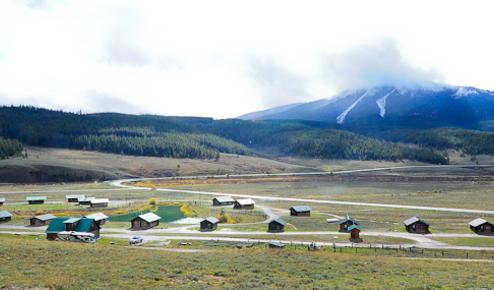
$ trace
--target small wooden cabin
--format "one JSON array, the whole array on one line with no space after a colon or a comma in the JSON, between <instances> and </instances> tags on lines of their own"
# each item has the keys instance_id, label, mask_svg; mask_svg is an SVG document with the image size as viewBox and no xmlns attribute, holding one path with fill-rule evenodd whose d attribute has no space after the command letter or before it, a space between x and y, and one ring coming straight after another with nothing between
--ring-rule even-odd
<instances>
[{"instance_id":1,"label":"small wooden cabin","mask_svg":"<svg viewBox=\"0 0 494 290\"><path fill-rule=\"evenodd\" d=\"M355 220L350 216L348 214L346 218L339 221L339 231L341 232L345 232L345 233L349 232L348 228L353 225L359 226L360 225L359 221Z\"/></svg>"},{"instance_id":2,"label":"small wooden cabin","mask_svg":"<svg viewBox=\"0 0 494 290\"><path fill-rule=\"evenodd\" d=\"M47 199L47 197L45 196L29 196L25 198L27 199L25 200L29 203L27 204L44 204Z\"/></svg>"},{"instance_id":3,"label":"small wooden cabin","mask_svg":"<svg viewBox=\"0 0 494 290\"><path fill-rule=\"evenodd\" d=\"M236 200L234 204L234 209L254 209L255 204L254 200L250 199L238 199L240 200Z\"/></svg>"},{"instance_id":4,"label":"small wooden cabin","mask_svg":"<svg viewBox=\"0 0 494 290\"><path fill-rule=\"evenodd\" d=\"M279 242L278 242L272 241L274 242L269 242L268 245L269 248L278 249L283 249L285 245L283 243Z\"/></svg>"},{"instance_id":5,"label":"small wooden cabin","mask_svg":"<svg viewBox=\"0 0 494 290\"><path fill-rule=\"evenodd\" d=\"M51 221L52 220L56 218L57 217L51 214L45 214L43 215L38 215L31 218L30 219L30 226L36 227L39 226L44 226L50 223Z\"/></svg>"},{"instance_id":6,"label":"small wooden cabin","mask_svg":"<svg viewBox=\"0 0 494 290\"><path fill-rule=\"evenodd\" d=\"M0 222L7 222L12 220L12 214L10 212L4 211L0 211Z\"/></svg>"},{"instance_id":7,"label":"small wooden cabin","mask_svg":"<svg viewBox=\"0 0 494 290\"><path fill-rule=\"evenodd\" d=\"M67 202L72 203L78 203L79 201L79 199L85 199L85 195L66 195L66 198Z\"/></svg>"},{"instance_id":8,"label":"small wooden cabin","mask_svg":"<svg viewBox=\"0 0 494 290\"><path fill-rule=\"evenodd\" d=\"M79 197L78 200L78 205L91 205L91 200L95 199L95 197L88 197L82 196L84 197Z\"/></svg>"},{"instance_id":9,"label":"small wooden cabin","mask_svg":"<svg viewBox=\"0 0 494 290\"><path fill-rule=\"evenodd\" d=\"M6 199L4 198L0 198L0 206L1 206L5 203Z\"/></svg>"},{"instance_id":10,"label":"small wooden cabin","mask_svg":"<svg viewBox=\"0 0 494 290\"><path fill-rule=\"evenodd\" d=\"M293 216L310 216L311 210L312 209L308 206L294 206L290 208L290 215Z\"/></svg>"},{"instance_id":11,"label":"small wooden cabin","mask_svg":"<svg viewBox=\"0 0 494 290\"><path fill-rule=\"evenodd\" d=\"M411 233L420 234L428 234L430 233L429 228L429 224L418 217L414 216L404 221L405 229L406 227L407 232Z\"/></svg>"},{"instance_id":12,"label":"small wooden cabin","mask_svg":"<svg viewBox=\"0 0 494 290\"><path fill-rule=\"evenodd\" d=\"M105 198L101 198L103 199L94 199L90 200L90 207L93 208L97 208L108 207L109 201L109 199Z\"/></svg>"},{"instance_id":13,"label":"small wooden cabin","mask_svg":"<svg viewBox=\"0 0 494 290\"><path fill-rule=\"evenodd\" d=\"M286 223L283 219L279 218L277 218L269 222L268 227L268 232L276 233L283 232L284 232L284 227L286 224Z\"/></svg>"},{"instance_id":14,"label":"small wooden cabin","mask_svg":"<svg viewBox=\"0 0 494 290\"><path fill-rule=\"evenodd\" d=\"M494 235L494 225L491 223L481 218L477 218L469 223L470 229L477 234L482 235Z\"/></svg>"},{"instance_id":15,"label":"small wooden cabin","mask_svg":"<svg viewBox=\"0 0 494 290\"><path fill-rule=\"evenodd\" d=\"M146 230L155 227L159 225L159 221L161 217L151 212L148 213L144 214L143 214L131 220L131 228L134 230Z\"/></svg>"},{"instance_id":16,"label":"small wooden cabin","mask_svg":"<svg viewBox=\"0 0 494 290\"><path fill-rule=\"evenodd\" d=\"M71 236L76 237L80 234L82 235L87 234L91 234L95 238L99 238L100 234L100 228L98 224L92 219L86 218L55 218L51 220L46 231L47 239L50 240L55 240L59 237L59 233L65 236Z\"/></svg>"},{"instance_id":17,"label":"small wooden cabin","mask_svg":"<svg viewBox=\"0 0 494 290\"><path fill-rule=\"evenodd\" d=\"M347 229L350 233L350 241L355 243L359 243L363 241L360 237L360 230L359 226L354 224L347 228Z\"/></svg>"},{"instance_id":18,"label":"small wooden cabin","mask_svg":"<svg viewBox=\"0 0 494 290\"><path fill-rule=\"evenodd\" d=\"M232 197L228 196L221 196L223 197L219 197L213 198L212 203L213 201L213 206L223 206L232 205L236 202L235 201Z\"/></svg>"},{"instance_id":19,"label":"small wooden cabin","mask_svg":"<svg viewBox=\"0 0 494 290\"><path fill-rule=\"evenodd\" d=\"M213 217L209 217L200 222L200 230L204 232L211 231L213 231L217 229L217 224L218 226L219 221L217 218Z\"/></svg>"},{"instance_id":20,"label":"small wooden cabin","mask_svg":"<svg viewBox=\"0 0 494 290\"><path fill-rule=\"evenodd\" d=\"M104 214L100 212L96 213L95 213L87 215L84 217L92 219L100 226L104 224L105 224L109 217Z\"/></svg>"}]
</instances>

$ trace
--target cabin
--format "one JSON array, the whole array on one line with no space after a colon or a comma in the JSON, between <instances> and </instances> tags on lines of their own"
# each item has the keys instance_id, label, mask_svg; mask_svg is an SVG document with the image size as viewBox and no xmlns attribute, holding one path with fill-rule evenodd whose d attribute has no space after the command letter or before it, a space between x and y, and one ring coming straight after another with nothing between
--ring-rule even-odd
<instances>
[{"instance_id":1,"label":"cabin","mask_svg":"<svg viewBox=\"0 0 494 290\"><path fill-rule=\"evenodd\" d=\"M277 219L274 219L268 223L268 232L275 233L284 232L284 227L286 224L286 223L283 219L279 218L275 218Z\"/></svg>"},{"instance_id":2,"label":"cabin","mask_svg":"<svg viewBox=\"0 0 494 290\"><path fill-rule=\"evenodd\" d=\"M57 217L51 214L45 214L43 215L38 215L31 218L30 219L30 226L35 227L40 226L44 226L50 223L51 221L52 220L56 218Z\"/></svg>"},{"instance_id":3,"label":"cabin","mask_svg":"<svg viewBox=\"0 0 494 290\"><path fill-rule=\"evenodd\" d=\"M485 220L481 218L477 218L469 223L470 229L477 234L482 235L494 235L494 225Z\"/></svg>"},{"instance_id":4,"label":"cabin","mask_svg":"<svg viewBox=\"0 0 494 290\"><path fill-rule=\"evenodd\" d=\"M349 232L348 228L353 225L359 226L360 224L361 223L350 216L348 214L346 218L339 221L339 232L343 232L345 233Z\"/></svg>"},{"instance_id":5,"label":"cabin","mask_svg":"<svg viewBox=\"0 0 494 290\"><path fill-rule=\"evenodd\" d=\"M363 241L360 237L359 234L360 234L360 230L359 226L354 224L354 225L349 226L347 229L350 233L350 241L355 243L359 243Z\"/></svg>"},{"instance_id":6,"label":"cabin","mask_svg":"<svg viewBox=\"0 0 494 290\"><path fill-rule=\"evenodd\" d=\"M100 212L96 213L95 213L87 215L84 217L87 218L92 219L100 226L104 224L105 224L109 217L104 214Z\"/></svg>"},{"instance_id":7,"label":"cabin","mask_svg":"<svg viewBox=\"0 0 494 290\"><path fill-rule=\"evenodd\" d=\"M278 242L272 241L274 242L269 242L268 245L269 248L278 249L283 249L285 245L283 243L279 242Z\"/></svg>"},{"instance_id":8,"label":"cabin","mask_svg":"<svg viewBox=\"0 0 494 290\"><path fill-rule=\"evenodd\" d=\"M134 230L146 230L155 227L159 225L159 221L161 217L151 212L148 213L140 215L135 218L131 220L131 228Z\"/></svg>"},{"instance_id":9,"label":"cabin","mask_svg":"<svg viewBox=\"0 0 494 290\"><path fill-rule=\"evenodd\" d=\"M44 204L47 199L47 197L45 196L29 196L25 198L27 199L25 200L29 203L27 204Z\"/></svg>"},{"instance_id":10,"label":"cabin","mask_svg":"<svg viewBox=\"0 0 494 290\"><path fill-rule=\"evenodd\" d=\"M55 218L51 220L46 231L47 239L50 240L62 239L67 240L78 240L80 236L84 237L89 236L93 238L99 238L100 234L100 228L96 222L92 219L86 218Z\"/></svg>"},{"instance_id":11,"label":"cabin","mask_svg":"<svg viewBox=\"0 0 494 290\"><path fill-rule=\"evenodd\" d=\"M293 216L310 216L311 208L308 206L294 206L290 208L290 215Z\"/></svg>"},{"instance_id":12,"label":"cabin","mask_svg":"<svg viewBox=\"0 0 494 290\"><path fill-rule=\"evenodd\" d=\"M91 199L90 202L90 207L93 208L97 208L108 207L109 201L109 199L105 198L101 198L103 199Z\"/></svg>"},{"instance_id":13,"label":"cabin","mask_svg":"<svg viewBox=\"0 0 494 290\"><path fill-rule=\"evenodd\" d=\"M91 204L91 200L95 199L95 197L90 197L80 196L82 197L78 198L78 205L89 205Z\"/></svg>"},{"instance_id":14,"label":"cabin","mask_svg":"<svg viewBox=\"0 0 494 290\"><path fill-rule=\"evenodd\" d=\"M254 209L255 203L252 199L239 199L234 202L234 209Z\"/></svg>"},{"instance_id":15,"label":"cabin","mask_svg":"<svg viewBox=\"0 0 494 290\"><path fill-rule=\"evenodd\" d=\"M407 232L411 233L420 234L426 234L430 233L429 228L429 224L418 217L414 216L404 221L405 229L406 227Z\"/></svg>"},{"instance_id":16,"label":"cabin","mask_svg":"<svg viewBox=\"0 0 494 290\"><path fill-rule=\"evenodd\" d=\"M66 201L69 203L78 203L79 201L79 199L85 199L85 195L66 195Z\"/></svg>"},{"instance_id":17,"label":"cabin","mask_svg":"<svg viewBox=\"0 0 494 290\"><path fill-rule=\"evenodd\" d=\"M209 217L200 222L200 230L203 232L212 231L216 230L218 225L219 221L217 218L213 217Z\"/></svg>"},{"instance_id":18,"label":"cabin","mask_svg":"<svg viewBox=\"0 0 494 290\"><path fill-rule=\"evenodd\" d=\"M232 205L236 202L235 201L232 197L228 196L224 196L220 197L217 197L212 199L213 206L223 206Z\"/></svg>"},{"instance_id":19,"label":"cabin","mask_svg":"<svg viewBox=\"0 0 494 290\"><path fill-rule=\"evenodd\" d=\"M6 199L4 198L0 198L0 206L1 206L5 203Z\"/></svg>"},{"instance_id":20,"label":"cabin","mask_svg":"<svg viewBox=\"0 0 494 290\"><path fill-rule=\"evenodd\" d=\"M12 214L6 211L0 211L0 222L7 222L12 220Z\"/></svg>"}]
</instances>

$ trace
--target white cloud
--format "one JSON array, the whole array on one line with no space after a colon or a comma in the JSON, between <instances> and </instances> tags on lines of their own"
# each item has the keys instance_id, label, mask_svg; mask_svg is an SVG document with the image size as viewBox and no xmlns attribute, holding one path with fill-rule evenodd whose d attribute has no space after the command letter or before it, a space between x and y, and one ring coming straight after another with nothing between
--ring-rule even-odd
<instances>
[{"instance_id":1,"label":"white cloud","mask_svg":"<svg viewBox=\"0 0 494 290\"><path fill-rule=\"evenodd\" d=\"M189 115L232 117L271 106L332 96L341 87L379 83L383 80L395 82L424 81L438 76L430 70L438 70L446 83L471 85L494 90L491 71L494 66L494 41L490 36L494 21L490 14L494 5L489 1L478 1L474 4L461 1L397 1L387 0L365 1L218 1L91 0L81 1L70 0L58 1L14 0L0 2L0 104L27 103L66 110L92 112L112 109L127 112L145 112L172 115ZM393 39L400 50L393 46L372 44L381 39Z\"/></svg>"}]
</instances>

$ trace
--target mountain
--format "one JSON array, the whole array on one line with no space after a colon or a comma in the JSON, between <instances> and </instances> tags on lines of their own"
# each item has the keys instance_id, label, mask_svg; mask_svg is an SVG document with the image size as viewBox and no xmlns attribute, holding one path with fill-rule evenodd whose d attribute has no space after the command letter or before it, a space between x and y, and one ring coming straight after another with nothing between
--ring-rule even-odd
<instances>
[{"instance_id":1,"label":"mountain","mask_svg":"<svg viewBox=\"0 0 494 290\"><path fill-rule=\"evenodd\" d=\"M330 99L323 99L311 102L287 105L249 114L238 117L245 120L260 120L281 119L304 120L326 122L339 128L356 129L364 127L369 130L376 129L409 128L430 128L450 126L465 128L478 129L494 121L494 92L470 87L441 86L437 85L429 88L402 88L386 86L364 89L345 91Z\"/></svg>"}]
</instances>

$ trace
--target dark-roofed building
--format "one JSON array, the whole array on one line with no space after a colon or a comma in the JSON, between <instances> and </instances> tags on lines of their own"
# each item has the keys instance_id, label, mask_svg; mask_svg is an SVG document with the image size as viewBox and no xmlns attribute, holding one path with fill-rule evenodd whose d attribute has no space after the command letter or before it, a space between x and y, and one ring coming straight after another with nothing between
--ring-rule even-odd
<instances>
[{"instance_id":1,"label":"dark-roofed building","mask_svg":"<svg viewBox=\"0 0 494 290\"><path fill-rule=\"evenodd\" d=\"M91 200L95 199L95 197L79 197L78 200L78 204L81 205L89 205L91 204Z\"/></svg>"},{"instance_id":2,"label":"dark-roofed building","mask_svg":"<svg viewBox=\"0 0 494 290\"><path fill-rule=\"evenodd\" d=\"M219 221L217 218L213 217L209 217L200 222L200 230L204 232L209 231L213 231L217 229L217 224L218 226Z\"/></svg>"},{"instance_id":3,"label":"dark-roofed building","mask_svg":"<svg viewBox=\"0 0 494 290\"><path fill-rule=\"evenodd\" d=\"M98 224L92 219L86 218L55 218L51 220L51 221L46 231L48 241L49 240L55 240L58 238L64 239L75 240L80 236L87 236L88 233L93 238L99 238L100 234L100 228Z\"/></svg>"},{"instance_id":4,"label":"dark-roofed building","mask_svg":"<svg viewBox=\"0 0 494 290\"><path fill-rule=\"evenodd\" d=\"M407 232L411 233L422 234L426 234L430 233L429 228L429 224L418 217L414 216L404 221L405 229L406 227Z\"/></svg>"},{"instance_id":5,"label":"dark-roofed building","mask_svg":"<svg viewBox=\"0 0 494 290\"><path fill-rule=\"evenodd\" d=\"M360 233L360 228L359 226L354 224L354 225L349 226L347 229L350 233L350 241L355 243L359 243L363 241L360 237L359 235Z\"/></svg>"},{"instance_id":6,"label":"dark-roofed building","mask_svg":"<svg viewBox=\"0 0 494 290\"><path fill-rule=\"evenodd\" d=\"M232 205L236 202L235 201L232 197L228 196L221 196L223 197L219 197L213 198L212 203L213 201L213 206L221 206Z\"/></svg>"},{"instance_id":7,"label":"dark-roofed building","mask_svg":"<svg viewBox=\"0 0 494 290\"><path fill-rule=\"evenodd\" d=\"M28 204L44 204L44 203L47 199L47 197L45 196L30 196L26 197L26 202L27 200Z\"/></svg>"},{"instance_id":8,"label":"dark-roofed building","mask_svg":"<svg viewBox=\"0 0 494 290\"><path fill-rule=\"evenodd\" d=\"M250 199L238 199L240 200L236 200L234 204L234 209L254 209L255 204L254 200Z\"/></svg>"},{"instance_id":9,"label":"dark-roofed building","mask_svg":"<svg viewBox=\"0 0 494 290\"><path fill-rule=\"evenodd\" d=\"M290 208L290 215L293 216L310 216L311 208L308 206L294 206Z\"/></svg>"},{"instance_id":10,"label":"dark-roofed building","mask_svg":"<svg viewBox=\"0 0 494 290\"><path fill-rule=\"evenodd\" d=\"M78 203L79 201L79 199L85 199L85 195L77 195L71 194L73 195L66 195L66 198L67 202L72 203Z\"/></svg>"},{"instance_id":11,"label":"dark-roofed building","mask_svg":"<svg viewBox=\"0 0 494 290\"><path fill-rule=\"evenodd\" d=\"M4 198L0 198L0 206L1 206L5 203L6 199Z\"/></svg>"},{"instance_id":12,"label":"dark-roofed building","mask_svg":"<svg viewBox=\"0 0 494 290\"><path fill-rule=\"evenodd\" d=\"M469 223L470 229L476 233L480 235L494 235L494 225L485 220L481 218L477 218Z\"/></svg>"},{"instance_id":13,"label":"dark-roofed building","mask_svg":"<svg viewBox=\"0 0 494 290\"><path fill-rule=\"evenodd\" d=\"M106 198L102 198L100 199L94 199L90 200L90 207L95 208L108 207L109 201L110 200Z\"/></svg>"},{"instance_id":14,"label":"dark-roofed building","mask_svg":"<svg viewBox=\"0 0 494 290\"><path fill-rule=\"evenodd\" d=\"M100 226L106 223L106 222L109 217L104 214L100 212L97 213L95 213L84 216L87 218L94 219L96 223Z\"/></svg>"},{"instance_id":15,"label":"dark-roofed building","mask_svg":"<svg viewBox=\"0 0 494 290\"><path fill-rule=\"evenodd\" d=\"M356 220L351 217L352 216L347 215L346 218L343 219L339 221L339 231L342 232L349 232L348 228L353 225L359 226L360 225L359 221Z\"/></svg>"},{"instance_id":16,"label":"dark-roofed building","mask_svg":"<svg viewBox=\"0 0 494 290\"><path fill-rule=\"evenodd\" d=\"M0 211L0 222L7 222L12 220L12 214L7 211Z\"/></svg>"},{"instance_id":17,"label":"dark-roofed building","mask_svg":"<svg viewBox=\"0 0 494 290\"><path fill-rule=\"evenodd\" d=\"M30 219L30 226L44 226L50 223L50 221L57 217L51 214L45 214L41 215L38 215L31 218Z\"/></svg>"},{"instance_id":18,"label":"dark-roofed building","mask_svg":"<svg viewBox=\"0 0 494 290\"><path fill-rule=\"evenodd\" d=\"M284 232L284 227L286 224L286 223L283 219L279 218L276 218L269 222L268 227L268 232L276 233L279 232Z\"/></svg>"},{"instance_id":19,"label":"dark-roofed building","mask_svg":"<svg viewBox=\"0 0 494 290\"><path fill-rule=\"evenodd\" d=\"M131 220L131 226L133 230L144 230L149 229L155 227L159 225L159 221L161 217L151 212L148 213L140 215L135 218Z\"/></svg>"}]
</instances>

